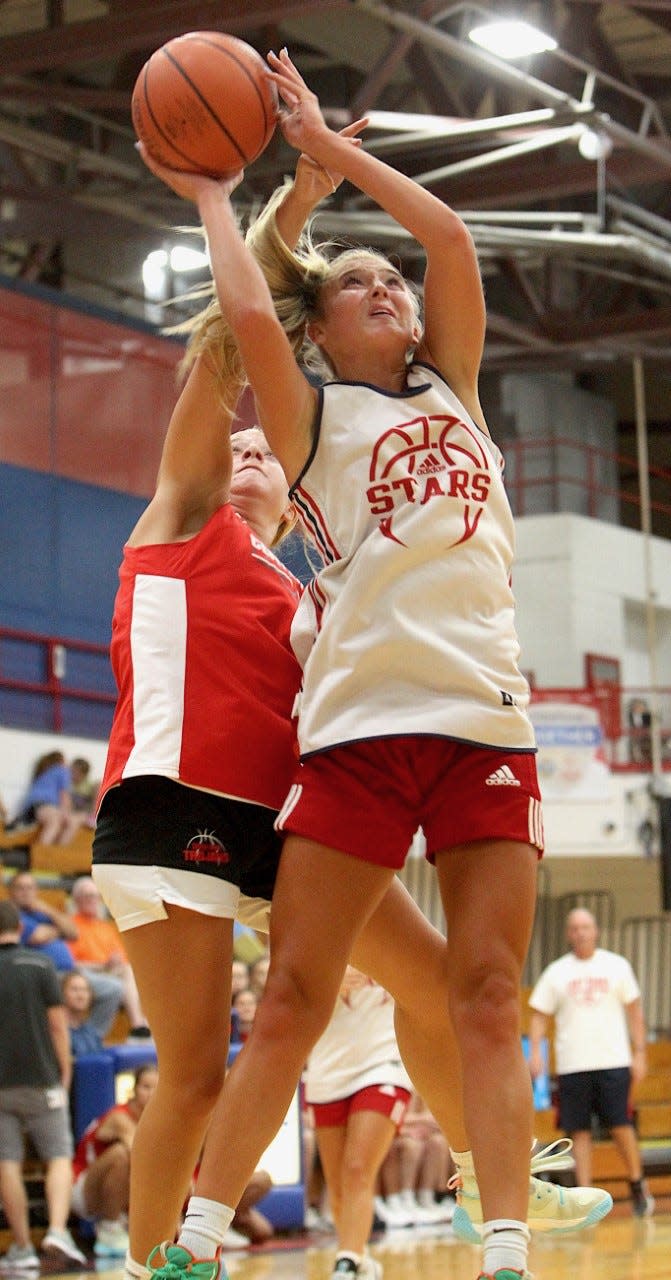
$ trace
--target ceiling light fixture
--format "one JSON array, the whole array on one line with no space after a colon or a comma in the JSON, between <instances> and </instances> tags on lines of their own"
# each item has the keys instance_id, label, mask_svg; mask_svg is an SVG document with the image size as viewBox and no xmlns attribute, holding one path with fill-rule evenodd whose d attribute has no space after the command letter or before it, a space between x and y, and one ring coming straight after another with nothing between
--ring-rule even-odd
<instances>
[{"instance_id":1,"label":"ceiling light fixture","mask_svg":"<svg viewBox=\"0 0 671 1280\"><path fill-rule=\"evenodd\" d=\"M474 27L469 33L469 38L475 43L504 59L513 60L537 53L551 51L557 48L557 41L531 25L521 20L501 20Z\"/></svg>"},{"instance_id":2,"label":"ceiling light fixture","mask_svg":"<svg viewBox=\"0 0 671 1280\"><path fill-rule=\"evenodd\" d=\"M606 160L613 150L613 142L607 134L585 127L580 133L578 140L578 149L581 156L585 159L592 161Z\"/></svg>"},{"instance_id":3,"label":"ceiling light fixture","mask_svg":"<svg viewBox=\"0 0 671 1280\"><path fill-rule=\"evenodd\" d=\"M177 245L170 251L170 266L172 271L177 274L182 274L205 269L210 265L208 255L204 251L195 249L186 245Z\"/></svg>"}]
</instances>

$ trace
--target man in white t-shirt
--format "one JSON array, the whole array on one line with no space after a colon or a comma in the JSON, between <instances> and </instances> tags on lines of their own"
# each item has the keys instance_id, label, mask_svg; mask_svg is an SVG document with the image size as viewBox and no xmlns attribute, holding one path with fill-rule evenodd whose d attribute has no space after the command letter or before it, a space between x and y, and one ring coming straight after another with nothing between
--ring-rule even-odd
<instances>
[{"instance_id":1,"label":"man in white t-shirt","mask_svg":"<svg viewBox=\"0 0 671 1280\"><path fill-rule=\"evenodd\" d=\"M598 947L598 926L592 913L579 907L568 914L566 928L570 951L544 969L530 996L530 1069L534 1077L544 1070L539 1047L552 1015L555 1020L555 1057L559 1095L559 1124L572 1139L578 1186L591 1186L592 1145L591 1126L593 1114L607 1127L624 1161L630 1184L634 1214L642 1217L651 1214L655 1204L644 1185L638 1140L631 1121L630 1086L646 1075L646 1033L638 983L629 962L622 956Z\"/></svg>"}]
</instances>

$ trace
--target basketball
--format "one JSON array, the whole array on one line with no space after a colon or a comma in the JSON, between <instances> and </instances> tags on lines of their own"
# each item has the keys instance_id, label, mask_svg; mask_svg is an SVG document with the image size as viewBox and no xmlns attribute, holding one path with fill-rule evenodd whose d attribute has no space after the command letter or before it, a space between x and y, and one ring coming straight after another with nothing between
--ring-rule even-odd
<instances>
[{"instance_id":1,"label":"basketball","mask_svg":"<svg viewBox=\"0 0 671 1280\"><path fill-rule=\"evenodd\" d=\"M173 169L222 177L232 174L256 159L267 145L274 131L278 98L274 84L268 77L263 59L255 49L240 39L220 32L196 31L171 39L153 53L140 72L132 93L132 121L137 136L155 160Z\"/></svg>"}]
</instances>

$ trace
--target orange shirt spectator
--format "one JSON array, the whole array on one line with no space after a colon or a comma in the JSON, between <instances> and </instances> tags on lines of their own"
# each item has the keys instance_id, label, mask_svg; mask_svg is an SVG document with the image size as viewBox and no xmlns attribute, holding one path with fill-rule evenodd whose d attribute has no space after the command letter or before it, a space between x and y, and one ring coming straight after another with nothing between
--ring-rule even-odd
<instances>
[{"instance_id":1,"label":"orange shirt spectator","mask_svg":"<svg viewBox=\"0 0 671 1280\"><path fill-rule=\"evenodd\" d=\"M83 876L77 879L72 888L72 897L75 910L72 920L78 932L78 938L67 943L75 963L84 966L89 970L103 970L121 978L123 991L122 998L131 1026L131 1036L144 1037L151 1035L142 1009L135 979L117 926L111 919L104 917L102 900L99 891L91 877Z\"/></svg>"},{"instance_id":2,"label":"orange shirt spectator","mask_svg":"<svg viewBox=\"0 0 671 1280\"><path fill-rule=\"evenodd\" d=\"M78 939L67 943L76 963L99 966L105 968L118 962L128 962L119 932L113 921L91 917L77 912L71 919L78 932Z\"/></svg>"}]
</instances>

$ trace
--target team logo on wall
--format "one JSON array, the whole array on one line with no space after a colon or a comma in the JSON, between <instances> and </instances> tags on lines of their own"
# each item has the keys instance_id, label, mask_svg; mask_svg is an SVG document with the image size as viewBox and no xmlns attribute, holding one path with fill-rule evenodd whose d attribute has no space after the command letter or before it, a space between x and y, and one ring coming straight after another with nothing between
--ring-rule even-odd
<instances>
[{"instance_id":1,"label":"team logo on wall","mask_svg":"<svg viewBox=\"0 0 671 1280\"><path fill-rule=\"evenodd\" d=\"M371 455L370 474L371 484L367 491L371 514L377 518L381 534L402 545L406 545L393 529L393 522L400 509L408 504L421 506L436 498L448 499L460 507L457 535L447 546L456 546L474 536L488 497L491 481L491 461L487 449L474 430L457 417L447 414L422 415L388 431L379 438Z\"/></svg>"}]
</instances>

